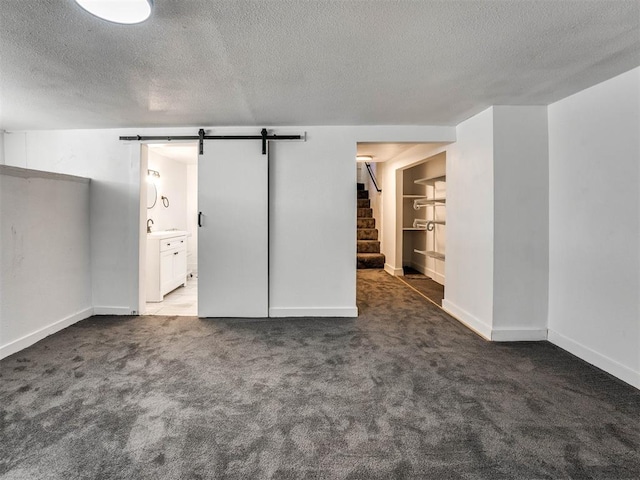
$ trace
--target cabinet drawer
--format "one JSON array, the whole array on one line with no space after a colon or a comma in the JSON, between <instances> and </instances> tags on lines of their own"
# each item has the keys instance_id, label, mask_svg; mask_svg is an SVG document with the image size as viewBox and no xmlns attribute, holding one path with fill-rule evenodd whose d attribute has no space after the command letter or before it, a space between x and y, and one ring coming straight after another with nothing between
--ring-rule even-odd
<instances>
[{"instance_id":1,"label":"cabinet drawer","mask_svg":"<svg viewBox=\"0 0 640 480\"><path fill-rule=\"evenodd\" d=\"M162 240L160 240L160 251L162 252L175 249L181 250L186 248L186 237L178 237Z\"/></svg>"}]
</instances>

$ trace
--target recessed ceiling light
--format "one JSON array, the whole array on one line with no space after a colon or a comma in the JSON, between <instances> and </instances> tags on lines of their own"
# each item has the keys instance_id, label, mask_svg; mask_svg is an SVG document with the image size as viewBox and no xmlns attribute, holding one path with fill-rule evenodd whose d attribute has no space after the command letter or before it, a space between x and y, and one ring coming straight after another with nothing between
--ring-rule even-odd
<instances>
[{"instance_id":1,"label":"recessed ceiling light","mask_svg":"<svg viewBox=\"0 0 640 480\"><path fill-rule=\"evenodd\" d=\"M149 18L152 8L153 0L75 0L78 5L88 12L102 19L112 22L122 24L134 24L142 22Z\"/></svg>"},{"instance_id":2,"label":"recessed ceiling light","mask_svg":"<svg viewBox=\"0 0 640 480\"><path fill-rule=\"evenodd\" d=\"M373 161L373 156L369 155L357 155L356 160L359 162L369 162Z\"/></svg>"}]
</instances>

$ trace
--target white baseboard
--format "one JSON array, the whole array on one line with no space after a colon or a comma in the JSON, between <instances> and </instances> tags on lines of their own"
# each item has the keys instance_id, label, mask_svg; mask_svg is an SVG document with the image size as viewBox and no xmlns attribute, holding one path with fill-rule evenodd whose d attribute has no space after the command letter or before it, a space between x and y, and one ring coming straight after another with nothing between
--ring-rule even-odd
<instances>
[{"instance_id":1,"label":"white baseboard","mask_svg":"<svg viewBox=\"0 0 640 480\"><path fill-rule=\"evenodd\" d=\"M445 277L443 274L439 273L434 270L430 269L426 269L426 271L425 275L429 277L439 284L444 286L445 284Z\"/></svg>"},{"instance_id":2,"label":"white baseboard","mask_svg":"<svg viewBox=\"0 0 640 480\"><path fill-rule=\"evenodd\" d=\"M552 330L548 330L548 341L589 363L614 376L640 390L640 372L634 370L614 360L559 333Z\"/></svg>"},{"instance_id":3,"label":"white baseboard","mask_svg":"<svg viewBox=\"0 0 640 480\"><path fill-rule=\"evenodd\" d=\"M507 328L503 329L493 329L491 335L491 340L499 342L526 341L541 341L547 339L547 329L526 329Z\"/></svg>"},{"instance_id":4,"label":"white baseboard","mask_svg":"<svg viewBox=\"0 0 640 480\"><path fill-rule=\"evenodd\" d=\"M269 316L272 317L358 317L358 312L357 307L273 307L269 309Z\"/></svg>"},{"instance_id":5,"label":"white baseboard","mask_svg":"<svg viewBox=\"0 0 640 480\"><path fill-rule=\"evenodd\" d=\"M404 273L403 268L396 268L386 263L384 265L384 271L393 276L403 276Z\"/></svg>"},{"instance_id":6,"label":"white baseboard","mask_svg":"<svg viewBox=\"0 0 640 480\"><path fill-rule=\"evenodd\" d=\"M135 315L130 308L126 307L118 307L100 306L96 306L93 310L93 315Z\"/></svg>"},{"instance_id":7,"label":"white baseboard","mask_svg":"<svg viewBox=\"0 0 640 480\"><path fill-rule=\"evenodd\" d=\"M0 346L0 359L18 352L32 345L48 336L89 317L93 315L93 308L89 307L58 321L24 336L5 345Z\"/></svg>"},{"instance_id":8,"label":"white baseboard","mask_svg":"<svg viewBox=\"0 0 640 480\"><path fill-rule=\"evenodd\" d=\"M455 305L446 299L443 299L442 308L448 313L473 331L487 340L491 340L491 327L469 313Z\"/></svg>"}]
</instances>

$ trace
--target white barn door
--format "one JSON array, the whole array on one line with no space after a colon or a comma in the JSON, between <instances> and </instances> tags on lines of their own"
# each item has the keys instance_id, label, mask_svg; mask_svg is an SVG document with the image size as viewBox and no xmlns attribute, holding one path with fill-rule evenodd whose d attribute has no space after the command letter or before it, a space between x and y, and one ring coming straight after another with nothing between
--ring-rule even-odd
<instances>
[{"instance_id":1,"label":"white barn door","mask_svg":"<svg viewBox=\"0 0 640 480\"><path fill-rule=\"evenodd\" d=\"M214 140L204 142L204 154L199 156L198 169L198 201L200 210L198 236L198 317L268 317L268 155L262 155L260 141L236 140Z\"/></svg>"}]
</instances>

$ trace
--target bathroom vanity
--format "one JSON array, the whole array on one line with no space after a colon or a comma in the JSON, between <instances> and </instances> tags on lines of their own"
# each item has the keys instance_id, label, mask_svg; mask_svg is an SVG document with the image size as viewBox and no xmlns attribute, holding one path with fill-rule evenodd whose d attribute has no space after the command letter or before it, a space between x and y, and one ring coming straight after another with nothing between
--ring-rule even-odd
<instances>
[{"instance_id":1,"label":"bathroom vanity","mask_svg":"<svg viewBox=\"0 0 640 480\"><path fill-rule=\"evenodd\" d=\"M187 231L160 231L147 234L146 277L146 302L161 302L166 294L182 285L186 286L187 276Z\"/></svg>"}]
</instances>

